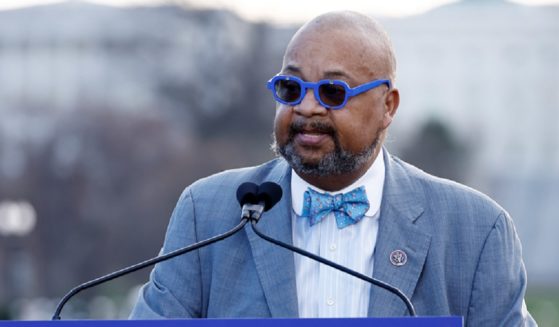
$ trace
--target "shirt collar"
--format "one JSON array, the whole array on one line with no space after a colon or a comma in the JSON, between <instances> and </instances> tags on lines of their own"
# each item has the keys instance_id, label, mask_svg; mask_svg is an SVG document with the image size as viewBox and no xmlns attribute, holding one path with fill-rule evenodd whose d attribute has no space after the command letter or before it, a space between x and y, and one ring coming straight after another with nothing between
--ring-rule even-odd
<instances>
[{"instance_id":1,"label":"shirt collar","mask_svg":"<svg viewBox=\"0 0 559 327\"><path fill-rule=\"evenodd\" d=\"M304 192L306 191L308 187L322 193L334 194L345 193L361 186L365 187L366 192L370 207L365 216L373 217L379 210L381 203L385 176L384 153L380 150L378 155L374 162L364 175L347 187L341 190L333 192L325 191L306 182L292 169L291 180L291 186L292 204L294 212L298 215L301 215L303 207Z\"/></svg>"}]
</instances>

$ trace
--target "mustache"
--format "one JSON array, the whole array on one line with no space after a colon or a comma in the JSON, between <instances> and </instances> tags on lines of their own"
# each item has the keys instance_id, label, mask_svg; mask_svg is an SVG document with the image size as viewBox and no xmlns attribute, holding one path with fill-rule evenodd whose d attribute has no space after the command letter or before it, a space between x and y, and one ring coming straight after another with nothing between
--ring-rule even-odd
<instances>
[{"instance_id":1,"label":"mustache","mask_svg":"<svg viewBox=\"0 0 559 327\"><path fill-rule=\"evenodd\" d=\"M302 133L307 130L313 130L313 131L334 136L336 135L336 131L334 127L327 123L319 121L303 122L305 121L294 121L290 124L289 131L289 136L292 137L299 133Z\"/></svg>"}]
</instances>

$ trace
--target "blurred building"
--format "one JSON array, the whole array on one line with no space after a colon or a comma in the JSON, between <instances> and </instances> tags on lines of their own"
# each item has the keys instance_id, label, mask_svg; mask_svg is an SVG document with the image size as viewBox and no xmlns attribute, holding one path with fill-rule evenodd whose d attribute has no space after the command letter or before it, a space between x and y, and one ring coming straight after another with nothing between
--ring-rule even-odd
<instances>
[{"instance_id":1,"label":"blurred building","mask_svg":"<svg viewBox=\"0 0 559 327\"><path fill-rule=\"evenodd\" d=\"M150 108L159 108L163 105L159 90L161 81L192 81L204 79L202 68L209 62L225 67L234 67L246 49L251 26L230 12L224 11L196 11L182 10L174 6L152 7L118 8L96 5L81 1L73 1L64 3L0 12L1 86L0 93L4 106L19 107L23 104L67 110L79 110L87 103L104 101L104 105L135 111ZM211 104L214 109L202 108L206 110L220 110L222 98L216 96L216 103ZM224 83L229 82L224 79L215 82Z\"/></svg>"},{"instance_id":2,"label":"blurred building","mask_svg":"<svg viewBox=\"0 0 559 327\"><path fill-rule=\"evenodd\" d=\"M420 126L434 120L443 122L459 141L469 149L468 164L463 167L464 182L489 194L509 211L515 221L524 245L525 257L531 282L552 281L559 284L559 261L548 259L547 251L559 248L555 231L559 228L557 199L559 192L559 6L526 6L498 0L465 0L435 9L422 15L385 21L386 27L394 42L398 63L397 87L401 90L401 102L393 132L396 143L407 144L415 137Z\"/></svg>"}]
</instances>

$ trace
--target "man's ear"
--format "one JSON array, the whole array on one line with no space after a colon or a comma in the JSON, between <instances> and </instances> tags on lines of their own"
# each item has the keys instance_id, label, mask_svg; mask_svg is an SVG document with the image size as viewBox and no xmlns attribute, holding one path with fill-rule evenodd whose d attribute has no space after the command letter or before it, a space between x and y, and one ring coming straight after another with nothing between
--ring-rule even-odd
<instances>
[{"instance_id":1,"label":"man's ear","mask_svg":"<svg viewBox=\"0 0 559 327\"><path fill-rule=\"evenodd\" d=\"M397 111L399 104L400 100L399 93L398 89L392 88L387 93L384 98L384 107L383 128L386 129L390 125Z\"/></svg>"}]
</instances>

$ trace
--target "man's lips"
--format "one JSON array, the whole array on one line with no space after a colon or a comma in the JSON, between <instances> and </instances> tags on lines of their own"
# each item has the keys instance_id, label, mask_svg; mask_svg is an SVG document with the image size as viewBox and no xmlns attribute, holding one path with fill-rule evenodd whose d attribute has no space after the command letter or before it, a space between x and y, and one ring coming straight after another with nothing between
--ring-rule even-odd
<instances>
[{"instance_id":1,"label":"man's lips","mask_svg":"<svg viewBox=\"0 0 559 327\"><path fill-rule=\"evenodd\" d=\"M308 122L298 121L294 121L290 127L290 138L292 138L296 144L300 146L307 147L315 147L319 146L330 139L333 140L335 135L335 129L330 125L326 123L318 121Z\"/></svg>"},{"instance_id":2,"label":"man's lips","mask_svg":"<svg viewBox=\"0 0 559 327\"><path fill-rule=\"evenodd\" d=\"M315 131L302 131L295 134L295 141L301 145L306 146L316 146L318 145L327 139L331 137L329 134Z\"/></svg>"}]
</instances>

